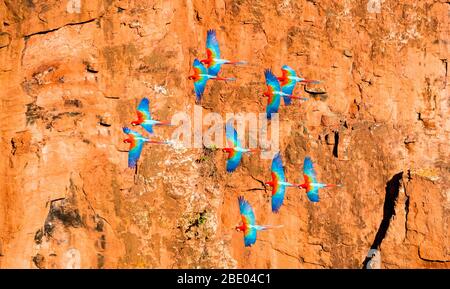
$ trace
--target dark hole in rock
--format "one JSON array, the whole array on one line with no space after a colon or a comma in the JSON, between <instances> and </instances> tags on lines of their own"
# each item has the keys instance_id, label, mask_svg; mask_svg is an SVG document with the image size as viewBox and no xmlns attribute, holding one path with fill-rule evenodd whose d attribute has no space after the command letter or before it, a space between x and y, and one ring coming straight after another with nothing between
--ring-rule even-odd
<instances>
[{"instance_id":1,"label":"dark hole in rock","mask_svg":"<svg viewBox=\"0 0 450 289\"><path fill-rule=\"evenodd\" d=\"M44 268L44 263L45 259L44 256L38 253L38 254L35 255L32 260L33 260L33 262L37 268L42 269Z\"/></svg>"},{"instance_id":2,"label":"dark hole in rock","mask_svg":"<svg viewBox=\"0 0 450 289\"><path fill-rule=\"evenodd\" d=\"M383 209L383 217L370 249L379 249L380 245L384 239L389 228L390 222L395 214L395 204L397 200L399 193L401 185L401 181L403 176L403 172L395 174L386 184L385 193L385 199ZM363 264L363 268L366 268L368 262L370 261L372 256L365 257Z\"/></svg>"},{"instance_id":3,"label":"dark hole in rock","mask_svg":"<svg viewBox=\"0 0 450 289\"><path fill-rule=\"evenodd\" d=\"M339 132L335 132L334 135L334 140L333 155L334 157L338 158L338 153L339 137Z\"/></svg>"}]
</instances>

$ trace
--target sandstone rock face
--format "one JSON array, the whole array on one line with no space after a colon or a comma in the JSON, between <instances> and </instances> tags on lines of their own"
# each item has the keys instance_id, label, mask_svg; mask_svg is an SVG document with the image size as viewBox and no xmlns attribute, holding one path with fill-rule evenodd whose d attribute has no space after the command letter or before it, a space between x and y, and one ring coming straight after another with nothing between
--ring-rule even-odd
<instances>
[{"instance_id":1,"label":"sandstone rock face","mask_svg":"<svg viewBox=\"0 0 450 289\"><path fill-rule=\"evenodd\" d=\"M450 268L450 174L448 65L449 49L449 4L444 0L408 1L329 1L284 0L274 1L216 0L212 1L63 0L6 0L0 2L0 209L0 268L360 268ZM325 182L343 184L343 188L322 190L320 203L309 203L303 191L289 189L279 215L270 212L270 193L251 188L262 188L258 180L270 179L270 160L247 156L233 175L225 173L225 155L217 150L151 145L144 148L137 170L127 169L127 146L121 128L135 118L135 107L142 96L150 97L153 115L169 121L177 112L194 112L193 83L187 79L193 59L204 57L206 30L216 28L223 56L231 59L248 60L248 66L223 68L222 75L237 77L236 83L208 83L202 104L204 113L264 112L266 100L260 96L264 89L264 68L271 68L279 75L281 65L288 64L309 78L324 80L320 85L308 85L305 90L321 90L327 94L310 95L298 84L297 93L311 97L307 102L280 108L280 146L288 180L300 182L303 159L308 154L315 161L319 179ZM254 207L257 220L262 224L283 224L285 228L259 234L257 243L251 248L244 247L241 233L232 230L240 222L237 195L244 195ZM170 138L174 128L156 127L156 133L163 138Z\"/></svg>"}]
</instances>

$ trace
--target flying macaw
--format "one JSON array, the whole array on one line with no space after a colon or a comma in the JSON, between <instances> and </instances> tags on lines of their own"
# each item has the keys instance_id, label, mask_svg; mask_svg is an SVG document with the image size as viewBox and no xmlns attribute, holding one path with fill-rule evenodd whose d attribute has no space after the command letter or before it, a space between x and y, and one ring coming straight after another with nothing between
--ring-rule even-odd
<instances>
[{"instance_id":1,"label":"flying macaw","mask_svg":"<svg viewBox=\"0 0 450 289\"><path fill-rule=\"evenodd\" d=\"M202 96L206 86L207 81L210 79L219 80L229 81L233 81L236 79L234 78L224 78L217 76L209 74L208 71L204 65L197 59L195 59L193 65L194 70L194 74L188 77L188 79L193 80L194 80L194 87L196 95L196 99L197 103L200 102Z\"/></svg>"},{"instance_id":2,"label":"flying macaw","mask_svg":"<svg viewBox=\"0 0 450 289\"><path fill-rule=\"evenodd\" d=\"M122 142L126 143L130 143L130 148L128 158L128 165L130 168L134 168L136 166L142 150L144 143L167 144L170 142L162 141L154 141L144 137L141 134L126 127L123 127L123 132L129 136L129 137Z\"/></svg>"},{"instance_id":3,"label":"flying macaw","mask_svg":"<svg viewBox=\"0 0 450 289\"><path fill-rule=\"evenodd\" d=\"M256 225L255 216L252 208L250 204L240 195L238 198L241 217L242 219L242 224L235 227L236 231L240 232L244 232L244 241L245 247L252 246L256 241L257 235L257 231L267 230L273 228L279 228L283 226L260 225Z\"/></svg>"},{"instance_id":4,"label":"flying macaw","mask_svg":"<svg viewBox=\"0 0 450 289\"><path fill-rule=\"evenodd\" d=\"M267 119L271 120L271 114L273 113L277 113L279 108L280 102L280 96L281 88L279 83L277 79L270 69L266 69L265 72L265 78L268 91L263 94L268 97L268 103L266 107L266 111Z\"/></svg>"},{"instance_id":5,"label":"flying macaw","mask_svg":"<svg viewBox=\"0 0 450 289\"><path fill-rule=\"evenodd\" d=\"M137 108L137 112L138 120L130 122L134 126L141 125L145 130L151 134L153 134L153 125L171 125L170 122L164 122L152 119L151 116L149 108L149 101L147 98L143 98L139 104Z\"/></svg>"},{"instance_id":6,"label":"flying macaw","mask_svg":"<svg viewBox=\"0 0 450 289\"><path fill-rule=\"evenodd\" d=\"M207 51L207 58L200 61L207 66L208 70L208 74L215 76L217 76L220 71L222 64L242 65L248 63L245 61L231 61L224 59L220 59L220 52L219 45L218 41L216 37L216 30L208 30L207 35L206 45Z\"/></svg>"},{"instance_id":7,"label":"flying macaw","mask_svg":"<svg viewBox=\"0 0 450 289\"><path fill-rule=\"evenodd\" d=\"M318 183L316 178L316 174L313 165L313 163L310 157L305 157L304 161L303 170L304 179L304 183L300 185L296 185L300 188L306 189L307 196L310 201L313 202L319 202L319 198L318 189L328 187L341 187L341 185L332 184L328 184Z\"/></svg>"},{"instance_id":8,"label":"flying macaw","mask_svg":"<svg viewBox=\"0 0 450 289\"><path fill-rule=\"evenodd\" d=\"M277 153L274 157L272 161L271 172L272 180L264 183L272 187L272 211L276 213L278 212L284 200L285 191L286 187L292 187L297 185L288 183L285 178L283 165L280 153Z\"/></svg>"},{"instance_id":9,"label":"flying macaw","mask_svg":"<svg viewBox=\"0 0 450 289\"><path fill-rule=\"evenodd\" d=\"M282 71L282 76L277 78L278 79L280 83L285 105L290 105L291 101L292 98L299 98L297 97L292 97L292 95L297 82L309 83L313 83L315 84L320 83L320 81L314 80L310 80L299 77L297 75L294 69L293 69L287 65L283 65L281 69Z\"/></svg>"},{"instance_id":10,"label":"flying macaw","mask_svg":"<svg viewBox=\"0 0 450 289\"><path fill-rule=\"evenodd\" d=\"M240 162L242 157L242 153L249 153L258 151L258 149L247 149L242 147L238 137L237 131L233 128L232 121L228 121L226 125L226 136L229 147L223 148L223 151L228 153L226 168L227 172L232 172L236 169Z\"/></svg>"}]
</instances>

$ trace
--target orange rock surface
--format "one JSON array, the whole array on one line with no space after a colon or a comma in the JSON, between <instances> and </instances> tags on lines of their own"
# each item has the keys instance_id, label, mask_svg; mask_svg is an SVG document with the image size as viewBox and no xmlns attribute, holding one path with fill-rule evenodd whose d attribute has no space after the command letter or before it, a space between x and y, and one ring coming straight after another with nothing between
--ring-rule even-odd
<instances>
[{"instance_id":1,"label":"orange rock surface","mask_svg":"<svg viewBox=\"0 0 450 289\"><path fill-rule=\"evenodd\" d=\"M364 268L368 263L377 268L450 268L450 176L448 63L449 53L449 6L447 0L400 1L224 0L199 1L77 0L3 0L0 6L0 268ZM280 146L288 179L300 183L303 158L309 154L315 162L320 181L343 184L342 188L322 190L320 203L310 203L302 190L289 189L279 214L270 213L270 193L250 188L262 188L258 180L270 179L270 160L245 157L237 171L231 175L225 172L225 155L219 151L151 145L144 148L137 170L127 169L127 149L122 128L135 118L135 107L144 95L151 99L152 112L158 119L169 120L178 112L193 112L195 99L192 82L188 80L193 58L204 58L206 30L216 28L223 56L231 59L248 60L249 66L225 66L221 74L238 78L234 83L208 82L202 105L205 112L264 112L266 100L261 95L264 89L264 68L271 68L279 75L282 64L289 64L307 78L324 80L321 84L305 87L327 92L319 96L310 95L298 84L296 92L311 100L280 108ZM258 234L258 240L252 248L244 248L242 234L233 230L240 220L237 196L242 194L250 201L260 224L283 224L284 228ZM170 138L173 128L157 127L155 132L163 138ZM378 260L366 258L371 248L378 250Z\"/></svg>"}]
</instances>

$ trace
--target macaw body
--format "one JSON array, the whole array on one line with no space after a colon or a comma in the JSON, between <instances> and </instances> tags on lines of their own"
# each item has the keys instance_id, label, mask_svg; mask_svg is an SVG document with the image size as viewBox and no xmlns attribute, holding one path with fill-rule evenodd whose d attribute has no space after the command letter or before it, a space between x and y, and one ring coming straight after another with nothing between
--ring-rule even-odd
<instances>
[{"instance_id":1,"label":"macaw body","mask_svg":"<svg viewBox=\"0 0 450 289\"><path fill-rule=\"evenodd\" d=\"M257 225L255 220L255 216L252 208L250 204L240 195L238 198L239 203L239 207L242 220L242 225L236 226L236 230L244 233L244 243L246 247L252 246L256 242L257 236L257 232L265 230L272 228L278 228L282 226L261 225Z\"/></svg>"},{"instance_id":2,"label":"macaw body","mask_svg":"<svg viewBox=\"0 0 450 289\"><path fill-rule=\"evenodd\" d=\"M200 61L208 67L208 73L213 76L217 76L220 71L223 64L230 64L235 65L246 64L246 61L231 61L226 59L222 59L220 55L220 51L219 44L217 39L215 30L208 30L207 34L206 49L207 54L207 58Z\"/></svg>"},{"instance_id":3,"label":"macaw body","mask_svg":"<svg viewBox=\"0 0 450 289\"><path fill-rule=\"evenodd\" d=\"M126 127L124 127L123 132L128 135L128 138L124 140L124 143L128 143L130 144L130 148L128 156L128 165L130 168L134 168L136 166L142 151L142 149L145 143L166 144L169 142L159 141L154 141L147 138L141 135L141 134Z\"/></svg>"},{"instance_id":4,"label":"macaw body","mask_svg":"<svg viewBox=\"0 0 450 289\"><path fill-rule=\"evenodd\" d=\"M309 80L304 78L298 77L296 73L292 68L287 65L283 65L281 71L282 69L282 76L277 78L280 82L282 93L283 91L283 96L285 105L290 105L292 97L288 97L292 95L294 90L297 82L306 83L320 83L320 81L313 80Z\"/></svg>"},{"instance_id":5,"label":"macaw body","mask_svg":"<svg viewBox=\"0 0 450 289\"><path fill-rule=\"evenodd\" d=\"M148 132L152 135L154 133L153 128L154 125L172 125L168 122L165 122L157 120L151 118L151 114L149 108L149 101L147 98L143 98L139 104L137 110L137 115L138 119L136 121L132 121L131 124L134 126L140 125L141 126Z\"/></svg>"},{"instance_id":6,"label":"macaw body","mask_svg":"<svg viewBox=\"0 0 450 289\"><path fill-rule=\"evenodd\" d=\"M277 113L279 108L280 102L280 98L281 88L279 83L277 79L270 69L266 69L265 72L265 78L268 91L265 95L267 94L268 98L268 103L266 107L266 113L267 119L271 120L271 114L273 113Z\"/></svg>"},{"instance_id":7,"label":"macaw body","mask_svg":"<svg viewBox=\"0 0 450 289\"><path fill-rule=\"evenodd\" d=\"M207 81L211 79L216 80L232 81L236 80L233 78L223 78L216 75L214 75L210 74L204 65L197 59L195 59L193 65L194 70L194 74L190 76L189 75L189 79L194 80L194 88L196 95L196 102L200 102L206 86Z\"/></svg>"},{"instance_id":8,"label":"macaw body","mask_svg":"<svg viewBox=\"0 0 450 289\"><path fill-rule=\"evenodd\" d=\"M233 172L238 166L242 158L243 154L258 151L255 149L251 149L243 148L239 140L237 132L232 125L232 121L228 121L226 125L226 136L229 147L224 148L223 151L228 153L226 168L227 172Z\"/></svg>"},{"instance_id":9,"label":"macaw body","mask_svg":"<svg viewBox=\"0 0 450 289\"><path fill-rule=\"evenodd\" d=\"M282 204L283 204L286 187L293 187L297 185L287 182L286 181L281 156L278 152L272 160L271 173L272 180L265 183L272 187L272 211L276 213L278 212Z\"/></svg>"},{"instance_id":10,"label":"macaw body","mask_svg":"<svg viewBox=\"0 0 450 289\"><path fill-rule=\"evenodd\" d=\"M341 185L332 184L318 183L316 178L316 174L314 168L313 163L310 157L305 157L303 169L304 183L297 186L306 190L307 198L312 202L319 202L319 194L318 190L322 188L331 187L336 187L336 186L340 187Z\"/></svg>"}]
</instances>

